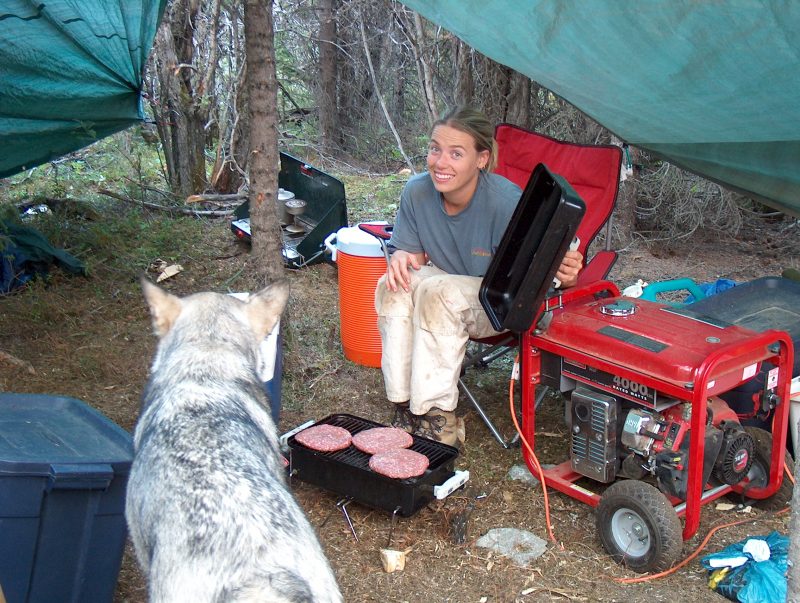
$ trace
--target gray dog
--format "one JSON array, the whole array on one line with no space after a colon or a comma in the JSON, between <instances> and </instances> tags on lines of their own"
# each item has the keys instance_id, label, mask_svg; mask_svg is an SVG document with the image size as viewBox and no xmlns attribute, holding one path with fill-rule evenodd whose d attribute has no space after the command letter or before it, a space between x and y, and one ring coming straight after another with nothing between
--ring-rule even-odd
<instances>
[{"instance_id":1,"label":"gray dog","mask_svg":"<svg viewBox=\"0 0 800 603\"><path fill-rule=\"evenodd\" d=\"M144 395L141 414L134 434L135 456L128 482L126 517L137 556L147 578L151 603L252 601L267 602L342 602L341 593L312 528L288 489L275 426L266 408L266 397L255 369L260 363L259 344L275 325L288 299L288 285L284 282L267 287L244 302L223 294L201 293L178 299L143 278L142 284L159 342Z\"/></svg>"}]
</instances>

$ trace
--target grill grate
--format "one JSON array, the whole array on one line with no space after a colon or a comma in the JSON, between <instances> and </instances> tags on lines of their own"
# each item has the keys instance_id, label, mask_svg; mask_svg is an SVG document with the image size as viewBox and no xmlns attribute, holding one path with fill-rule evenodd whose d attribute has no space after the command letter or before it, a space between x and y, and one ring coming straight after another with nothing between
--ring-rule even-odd
<instances>
[{"instance_id":1,"label":"grill grate","mask_svg":"<svg viewBox=\"0 0 800 603\"><path fill-rule=\"evenodd\" d=\"M457 452L455 448L421 437L413 435L413 442L410 449L426 456L429 460L428 472L434 470L443 463L452 459ZM363 452L351 445L346 449L327 453L312 451L316 454L326 457L335 462L339 462L372 472L369 466L370 455ZM379 423L351 415L343 414L336 414L320 421L316 424L327 424L345 428L353 435L370 428L386 426ZM412 478L404 481L413 481L420 478ZM294 437L289 439L290 447ZM303 447L298 442L297 447Z\"/></svg>"},{"instance_id":2,"label":"grill grate","mask_svg":"<svg viewBox=\"0 0 800 603\"><path fill-rule=\"evenodd\" d=\"M403 480L393 479L373 472L368 465L371 456L351 446L343 450L331 452L321 452L310 449L295 441L295 436L290 437L287 442L291 452L292 469L297 478L349 497L364 504L409 516L433 498L433 486L442 484L453 475L454 462L459 453L456 448L431 440L414 435L410 449L426 456L429 460L429 466L423 475ZM347 414L334 414L316 423L316 425L325 424L346 428L353 435L366 429L386 426L376 422Z\"/></svg>"}]
</instances>

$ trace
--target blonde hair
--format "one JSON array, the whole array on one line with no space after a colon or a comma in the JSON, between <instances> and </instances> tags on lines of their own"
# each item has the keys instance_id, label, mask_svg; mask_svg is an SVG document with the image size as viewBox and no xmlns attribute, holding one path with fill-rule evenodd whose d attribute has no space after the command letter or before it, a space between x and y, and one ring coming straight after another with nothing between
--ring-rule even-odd
<instances>
[{"instance_id":1,"label":"blonde hair","mask_svg":"<svg viewBox=\"0 0 800 603\"><path fill-rule=\"evenodd\" d=\"M494 138L494 127L484 113L476 109L465 106L458 106L446 111L433 125L432 130L441 125L445 125L463 132L471 136L475 143L475 147L478 152L489 151L489 159L484 169L487 173L493 171L497 164L498 156L497 144Z\"/></svg>"}]
</instances>

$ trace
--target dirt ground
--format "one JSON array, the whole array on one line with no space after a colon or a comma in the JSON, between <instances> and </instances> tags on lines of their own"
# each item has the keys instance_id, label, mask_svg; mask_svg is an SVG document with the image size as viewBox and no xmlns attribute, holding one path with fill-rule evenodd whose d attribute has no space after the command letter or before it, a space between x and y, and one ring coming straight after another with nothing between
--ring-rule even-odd
<instances>
[{"instance_id":1,"label":"dirt ground","mask_svg":"<svg viewBox=\"0 0 800 603\"><path fill-rule=\"evenodd\" d=\"M556 492L549 496L556 543L550 542L544 555L525 568L475 546L475 540L491 528L520 527L546 539L542 490L507 478L508 469L522 461L519 448L505 450L496 444L475 413L463 402L468 440L455 468L470 470L471 478L465 489L425 508L412 517L399 520L393 532L392 548L409 550L406 570L387 575L380 566L379 549L387 544L392 521L387 513L354 504L347 505L356 538L336 505L339 497L295 480L291 485L316 528L348 602L416 602L649 601L722 601L722 597L707 589L705 572L696 559L669 577L630 584L623 581L638 576L613 562L600 545L591 508ZM126 429L132 430L155 341L141 294L133 277L116 283L109 279L71 278L55 271L48 287L37 286L0 300L0 350L9 356L0 361L0 390L57 394L85 400ZM389 412L379 371L344 360L339 341L337 267L329 263L289 273L293 290L285 332L285 364L280 431L339 411L385 422ZM739 281L780 273L785 267L800 267L799 237L776 236L768 227L750 228L737 238L697 237L672 249L634 245L623 251L610 277L622 288L641 278L649 281L687 276L704 283L723 277ZM179 259L185 271L164 283L166 288L180 294L203 290L247 290L254 282L248 278L247 249L232 238L225 222L210 223L206 239L199 241L191 257ZM711 552L747 536L787 530L788 515L717 511L712 504L704 508L700 530L683 548L688 556L714 525L751 517L750 523L717 531L703 552ZM567 436L560 401L552 399L537 414L537 450L543 463L564 461ZM488 370L479 376L484 401L507 435L512 429L507 410L507 367L498 371ZM119 603L146 601L144 582L128 546L114 599ZM451 518L471 505L466 542L456 545L450 534Z\"/></svg>"}]
</instances>

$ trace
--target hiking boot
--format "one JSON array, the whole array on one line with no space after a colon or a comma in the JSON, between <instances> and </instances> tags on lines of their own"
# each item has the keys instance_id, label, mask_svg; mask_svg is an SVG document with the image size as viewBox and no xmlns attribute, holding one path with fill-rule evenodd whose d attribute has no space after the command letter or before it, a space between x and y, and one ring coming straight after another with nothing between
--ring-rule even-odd
<instances>
[{"instance_id":1,"label":"hiking boot","mask_svg":"<svg viewBox=\"0 0 800 603\"><path fill-rule=\"evenodd\" d=\"M419 417L411 413L408 402L402 403L394 403L393 415L389 425L403 430L411 434L413 434L418 425Z\"/></svg>"},{"instance_id":2,"label":"hiking boot","mask_svg":"<svg viewBox=\"0 0 800 603\"><path fill-rule=\"evenodd\" d=\"M418 425L413 434L456 447L465 442L465 427L463 417L457 417L454 411L444 411L437 408L432 408L427 414L417 417Z\"/></svg>"}]
</instances>

